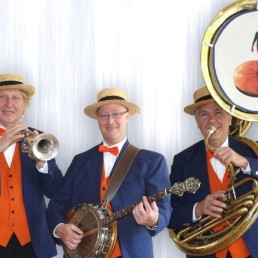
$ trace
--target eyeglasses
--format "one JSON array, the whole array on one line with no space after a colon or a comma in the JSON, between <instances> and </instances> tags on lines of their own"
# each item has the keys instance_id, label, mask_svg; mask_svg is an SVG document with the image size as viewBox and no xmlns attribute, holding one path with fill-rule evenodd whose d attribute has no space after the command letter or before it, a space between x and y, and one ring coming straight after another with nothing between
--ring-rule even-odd
<instances>
[{"instance_id":1,"label":"eyeglasses","mask_svg":"<svg viewBox=\"0 0 258 258\"><path fill-rule=\"evenodd\" d=\"M4 94L0 94L0 102L5 102L9 99L11 99L12 102L18 102L21 98L17 96L13 95L14 96L9 96Z\"/></svg>"},{"instance_id":2,"label":"eyeglasses","mask_svg":"<svg viewBox=\"0 0 258 258\"><path fill-rule=\"evenodd\" d=\"M127 110L123 112L118 112L107 114L108 113L104 113L100 114L102 113L97 114L98 118L102 120L108 120L110 117L115 120L119 119L121 116L128 112L128 110Z\"/></svg>"}]
</instances>

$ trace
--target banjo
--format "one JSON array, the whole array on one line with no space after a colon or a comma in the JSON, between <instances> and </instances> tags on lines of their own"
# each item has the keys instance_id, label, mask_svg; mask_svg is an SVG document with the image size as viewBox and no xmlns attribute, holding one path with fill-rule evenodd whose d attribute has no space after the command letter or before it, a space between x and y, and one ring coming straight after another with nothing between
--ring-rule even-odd
<instances>
[{"instance_id":1,"label":"banjo","mask_svg":"<svg viewBox=\"0 0 258 258\"><path fill-rule=\"evenodd\" d=\"M84 203L75 207L67 213L66 219L66 223L73 224L82 230L84 234L82 240L79 244L76 249L71 250L67 246L63 245L64 254L69 258L109 258L113 252L117 238L117 228L116 221L130 214L135 207L141 202L138 202L118 211L113 213L106 207L102 204L98 203ZM173 194L180 196L182 196L184 192L195 193L200 186L200 181L193 177L189 177L184 182L176 183L171 187L165 189L155 194L148 197L147 198L150 203L159 200L168 195Z\"/></svg>"}]
</instances>

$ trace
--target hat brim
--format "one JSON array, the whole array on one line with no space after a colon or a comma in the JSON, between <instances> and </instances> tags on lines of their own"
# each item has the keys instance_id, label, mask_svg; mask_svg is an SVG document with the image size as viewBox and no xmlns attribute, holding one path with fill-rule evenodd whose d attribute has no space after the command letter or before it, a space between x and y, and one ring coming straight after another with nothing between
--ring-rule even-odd
<instances>
[{"instance_id":1,"label":"hat brim","mask_svg":"<svg viewBox=\"0 0 258 258\"><path fill-rule=\"evenodd\" d=\"M129 102L128 102L124 100L117 100L113 99L111 100L107 100L98 102L94 104L90 105L86 107L85 106L84 112L86 115L94 119L97 119L97 112L98 108L99 108L104 105L109 104L119 104L124 106L127 108L130 115L133 115L137 113L140 113L140 109L139 108L136 104Z\"/></svg>"},{"instance_id":2,"label":"hat brim","mask_svg":"<svg viewBox=\"0 0 258 258\"><path fill-rule=\"evenodd\" d=\"M35 88L33 86L24 84L16 84L14 85L6 85L0 86L0 91L5 90L15 89L23 91L27 95L29 99L35 94Z\"/></svg>"},{"instance_id":3,"label":"hat brim","mask_svg":"<svg viewBox=\"0 0 258 258\"><path fill-rule=\"evenodd\" d=\"M195 114L197 110L198 109L202 106L206 104L215 102L215 100L211 98L211 99L204 100L199 102L197 102L193 104L189 105L184 108L184 112L190 115L195 115Z\"/></svg>"}]
</instances>

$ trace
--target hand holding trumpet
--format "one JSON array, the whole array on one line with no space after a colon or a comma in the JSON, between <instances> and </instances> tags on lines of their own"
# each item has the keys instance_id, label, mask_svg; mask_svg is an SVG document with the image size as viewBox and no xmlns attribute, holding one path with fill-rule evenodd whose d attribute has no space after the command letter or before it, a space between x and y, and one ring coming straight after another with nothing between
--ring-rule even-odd
<instances>
[{"instance_id":1,"label":"hand holding trumpet","mask_svg":"<svg viewBox=\"0 0 258 258\"><path fill-rule=\"evenodd\" d=\"M21 124L17 124L10 126L7 127L4 133L0 138L0 152L2 152L6 149L12 144L20 141L24 139L24 134L20 134L20 131L27 129L28 126L20 123Z\"/></svg>"},{"instance_id":2,"label":"hand holding trumpet","mask_svg":"<svg viewBox=\"0 0 258 258\"><path fill-rule=\"evenodd\" d=\"M7 127L5 132L0 138L0 152L2 152L6 149L12 144L23 140L22 145L22 152L27 153L30 158L35 160L39 169L45 164L45 161L49 160L55 157L57 153L58 147L58 141L53 135L44 133L40 134L37 130L30 131L27 125L19 123L13 126Z\"/></svg>"}]
</instances>

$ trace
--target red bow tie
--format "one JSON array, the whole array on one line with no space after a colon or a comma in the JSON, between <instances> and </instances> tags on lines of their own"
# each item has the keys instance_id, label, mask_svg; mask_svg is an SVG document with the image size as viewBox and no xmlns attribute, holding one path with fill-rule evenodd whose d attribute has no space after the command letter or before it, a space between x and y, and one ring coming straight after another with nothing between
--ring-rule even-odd
<instances>
[{"instance_id":1,"label":"red bow tie","mask_svg":"<svg viewBox=\"0 0 258 258\"><path fill-rule=\"evenodd\" d=\"M5 130L5 129L0 127L0 136L4 134Z\"/></svg>"},{"instance_id":2,"label":"red bow tie","mask_svg":"<svg viewBox=\"0 0 258 258\"><path fill-rule=\"evenodd\" d=\"M112 148L102 145L99 146L99 151L102 152L109 152L114 155L117 156L119 152L119 150L117 146L113 147L110 147Z\"/></svg>"},{"instance_id":3,"label":"red bow tie","mask_svg":"<svg viewBox=\"0 0 258 258\"><path fill-rule=\"evenodd\" d=\"M208 150L207 150L206 154L207 152L207 156L210 160L211 159L214 157L214 153L212 151Z\"/></svg>"}]
</instances>

